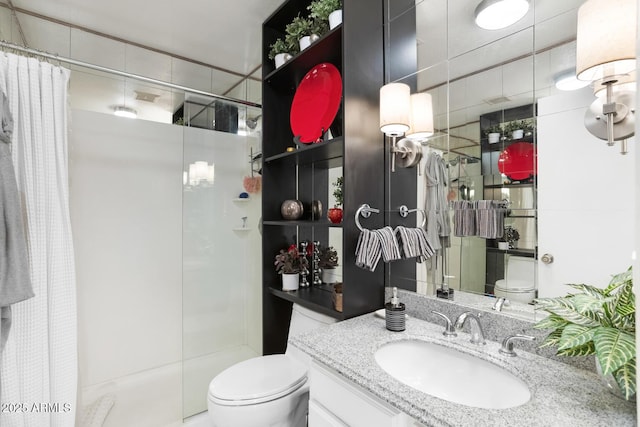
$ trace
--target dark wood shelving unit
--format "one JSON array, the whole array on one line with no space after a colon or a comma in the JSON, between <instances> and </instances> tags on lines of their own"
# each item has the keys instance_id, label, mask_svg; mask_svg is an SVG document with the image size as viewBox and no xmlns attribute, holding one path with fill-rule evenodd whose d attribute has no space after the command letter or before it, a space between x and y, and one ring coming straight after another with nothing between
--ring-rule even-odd
<instances>
[{"instance_id":1,"label":"dark wood shelving unit","mask_svg":"<svg viewBox=\"0 0 640 427\"><path fill-rule=\"evenodd\" d=\"M299 13L304 17L311 0L287 0L263 24L262 32L263 74L262 94L263 114L263 152L262 197L263 233L263 354L283 353L286 347L292 302L341 320L380 309L384 302L384 267L371 272L356 267L354 251L360 231L355 224L354 215L360 204L384 207L384 173L385 157L382 134L379 130L378 103L379 88L384 84L384 13L383 0L343 0L343 23L329 32L277 69L268 57L269 47L278 37L284 37L285 26ZM328 243L329 229L342 229L342 247L343 313L334 310L329 286L314 286L284 293L281 289L281 279L273 265L274 257L280 250L303 241L319 241L324 245ZM307 72L317 64L329 62L340 71L343 88L341 106L331 126L332 139L308 145L295 144L290 124L290 108L296 89ZM323 205L324 217L316 221L309 220L285 221L280 216L280 204L287 199L299 199L305 204L318 199ZM342 167L343 173L344 216L342 224L331 224L326 217L329 193L333 191L329 177L329 168ZM368 219L368 226L379 229L384 223L384 215ZM295 147L294 151L287 151L287 147Z\"/></svg>"}]
</instances>

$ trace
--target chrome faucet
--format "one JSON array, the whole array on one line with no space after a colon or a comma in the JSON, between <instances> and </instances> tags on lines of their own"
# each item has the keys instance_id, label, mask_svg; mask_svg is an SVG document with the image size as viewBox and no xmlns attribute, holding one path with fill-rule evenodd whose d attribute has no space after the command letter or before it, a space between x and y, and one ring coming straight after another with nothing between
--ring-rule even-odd
<instances>
[{"instance_id":1,"label":"chrome faucet","mask_svg":"<svg viewBox=\"0 0 640 427\"><path fill-rule=\"evenodd\" d=\"M499 350L500 353L512 357L517 356L516 352L513 349L513 340L520 340L533 341L537 338L531 336L519 334L514 334L516 335L507 336L502 342L501 348Z\"/></svg>"},{"instance_id":2,"label":"chrome faucet","mask_svg":"<svg viewBox=\"0 0 640 427\"><path fill-rule=\"evenodd\" d=\"M482 327L480 321L479 317L473 314L469 310L459 315L455 323L455 329L462 330L463 327L467 320L471 319L471 343L482 345L486 344Z\"/></svg>"},{"instance_id":3,"label":"chrome faucet","mask_svg":"<svg viewBox=\"0 0 640 427\"><path fill-rule=\"evenodd\" d=\"M445 336L457 336L457 334L453 325L453 324L449 318L444 314L440 312L433 310L430 312L432 313L439 316L445 320L446 322L445 330L441 333Z\"/></svg>"},{"instance_id":4,"label":"chrome faucet","mask_svg":"<svg viewBox=\"0 0 640 427\"><path fill-rule=\"evenodd\" d=\"M494 308L492 309L499 312L501 311L503 306L509 306L510 304L509 300L504 297L499 297L494 304L492 308Z\"/></svg>"}]
</instances>

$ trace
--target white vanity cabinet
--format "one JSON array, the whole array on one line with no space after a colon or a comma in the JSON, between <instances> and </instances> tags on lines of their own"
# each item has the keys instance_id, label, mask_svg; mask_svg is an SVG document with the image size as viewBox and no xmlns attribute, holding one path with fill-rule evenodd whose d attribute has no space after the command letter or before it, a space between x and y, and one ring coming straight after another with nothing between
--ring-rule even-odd
<instances>
[{"instance_id":1,"label":"white vanity cabinet","mask_svg":"<svg viewBox=\"0 0 640 427\"><path fill-rule=\"evenodd\" d=\"M407 415L348 380L329 368L313 361L309 372L310 384L309 416L308 423L309 427L420 427L424 425L417 422Z\"/></svg>"}]
</instances>

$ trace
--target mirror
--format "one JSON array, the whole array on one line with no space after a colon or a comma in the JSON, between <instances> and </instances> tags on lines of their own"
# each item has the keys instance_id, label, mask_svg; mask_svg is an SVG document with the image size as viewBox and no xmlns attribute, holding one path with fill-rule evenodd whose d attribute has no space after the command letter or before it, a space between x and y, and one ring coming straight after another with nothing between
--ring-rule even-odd
<instances>
[{"instance_id":1,"label":"mirror","mask_svg":"<svg viewBox=\"0 0 640 427\"><path fill-rule=\"evenodd\" d=\"M431 261L416 267L416 290L431 296L442 283L454 289L476 293L502 295L528 304L536 295L538 278L539 194L547 190L539 185L538 165L533 154L538 146L540 135L538 127L539 101L567 95L555 87L554 79L564 73L574 73L577 10L584 0L531 0L528 14L515 24L500 30L483 30L474 24L474 9L479 0L473 3L448 0L418 0L414 2L389 2L387 45L390 55L401 59L390 63L386 71L388 80L409 83L413 93L426 91L432 95L436 134L423 144L423 169L429 156L440 155L445 168L448 185L444 189L451 228L449 235L440 239L444 249L441 257L433 257ZM460 231L455 212L463 214L468 205L477 211L483 200L491 200L489 225L501 228L497 234ZM425 175L418 175L418 207L424 207ZM502 131L497 142L489 142L490 128L499 125ZM587 105L594 99L592 87L579 89ZM522 122L526 125L522 135L513 135L510 131ZM524 161L524 165L513 166L513 158ZM510 239L499 239L505 232ZM574 127L583 128L577 119ZM415 38L406 36L415 30ZM416 71L408 71L413 63ZM502 224L499 212L504 212ZM470 205L460 202L477 202Z\"/></svg>"}]
</instances>

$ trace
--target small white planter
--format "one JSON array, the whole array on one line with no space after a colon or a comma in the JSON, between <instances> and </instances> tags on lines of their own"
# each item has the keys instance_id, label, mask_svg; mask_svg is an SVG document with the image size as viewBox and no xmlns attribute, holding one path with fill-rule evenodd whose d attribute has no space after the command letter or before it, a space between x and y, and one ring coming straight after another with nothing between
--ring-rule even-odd
<instances>
[{"instance_id":1,"label":"small white planter","mask_svg":"<svg viewBox=\"0 0 640 427\"><path fill-rule=\"evenodd\" d=\"M332 284L337 282L338 280L337 269L333 268L334 269L325 268L323 269L322 270L322 282L323 282L327 284Z\"/></svg>"},{"instance_id":2,"label":"small white planter","mask_svg":"<svg viewBox=\"0 0 640 427\"><path fill-rule=\"evenodd\" d=\"M292 58L292 56L288 53L279 53L281 54L276 54L274 59L276 68L278 68L288 61L288 60Z\"/></svg>"},{"instance_id":3,"label":"small white planter","mask_svg":"<svg viewBox=\"0 0 640 427\"><path fill-rule=\"evenodd\" d=\"M311 43L311 39L310 36L305 36L300 39L299 38L299 42L300 50L302 51L308 47L309 47Z\"/></svg>"},{"instance_id":4,"label":"small white planter","mask_svg":"<svg viewBox=\"0 0 640 427\"><path fill-rule=\"evenodd\" d=\"M521 129L519 129L512 132L512 139L516 140L517 139L522 139L524 135L524 131Z\"/></svg>"},{"instance_id":5,"label":"small white planter","mask_svg":"<svg viewBox=\"0 0 640 427\"><path fill-rule=\"evenodd\" d=\"M489 133L488 136L488 140L489 144L491 144L498 143L500 140L500 133Z\"/></svg>"},{"instance_id":6,"label":"small white planter","mask_svg":"<svg viewBox=\"0 0 640 427\"><path fill-rule=\"evenodd\" d=\"M508 242L504 242L500 241L499 243L498 241L498 248L502 250L508 250L509 248L509 244Z\"/></svg>"},{"instance_id":7,"label":"small white planter","mask_svg":"<svg viewBox=\"0 0 640 427\"><path fill-rule=\"evenodd\" d=\"M329 22L329 25L330 29L333 29L342 23L342 9L341 9L333 11L328 18Z\"/></svg>"},{"instance_id":8,"label":"small white planter","mask_svg":"<svg viewBox=\"0 0 640 427\"><path fill-rule=\"evenodd\" d=\"M299 286L299 277L300 279L299 273L288 274L284 273L282 275L282 279L283 291L293 291L298 290Z\"/></svg>"}]
</instances>

